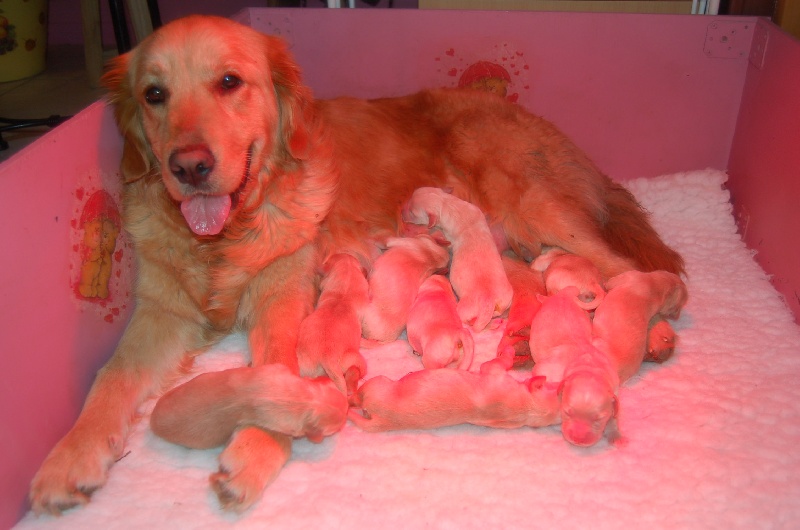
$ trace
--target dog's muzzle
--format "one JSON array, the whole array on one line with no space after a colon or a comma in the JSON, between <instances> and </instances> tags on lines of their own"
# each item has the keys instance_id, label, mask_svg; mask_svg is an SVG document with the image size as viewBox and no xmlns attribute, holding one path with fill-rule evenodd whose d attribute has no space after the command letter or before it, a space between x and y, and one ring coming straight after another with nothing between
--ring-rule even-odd
<instances>
[{"instance_id":1,"label":"dog's muzzle","mask_svg":"<svg viewBox=\"0 0 800 530\"><path fill-rule=\"evenodd\" d=\"M204 236L211 236L219 234L223 229L234 203L234 199L238 200L238 196L249 179L252 157L252 146L247 153L244 171L240 185L233 193L224 195L209 195L200 193L181 201L180 208L189 228L197 235ZM198 187L207 181L214 167L214 157L206 148L195 148L176 153L169 157L170 170L179 181Z\"/></svg>"}]
</instances>

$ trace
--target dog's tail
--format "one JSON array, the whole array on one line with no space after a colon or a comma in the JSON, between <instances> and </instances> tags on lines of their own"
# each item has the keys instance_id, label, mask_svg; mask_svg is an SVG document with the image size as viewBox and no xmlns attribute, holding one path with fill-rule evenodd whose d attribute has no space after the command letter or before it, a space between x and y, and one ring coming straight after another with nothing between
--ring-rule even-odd
<instances>
[{"instance_id":1,"label":"dog's tail","mask_svg":"<svg viewBox=\"0 0 800 530\"><path fill-rule=\"evenodd\" d=\"M621 185L610 180L607 188L606 201L608 212L608 218L603 228L603 237L613 250L635 262L639 270L646 272L657 270L664 270L678 275L685 274L685 267L683 259L678 253L664 243L650 223L648 212L641 207L631 192Z\"/></svg>"}]
</instances>

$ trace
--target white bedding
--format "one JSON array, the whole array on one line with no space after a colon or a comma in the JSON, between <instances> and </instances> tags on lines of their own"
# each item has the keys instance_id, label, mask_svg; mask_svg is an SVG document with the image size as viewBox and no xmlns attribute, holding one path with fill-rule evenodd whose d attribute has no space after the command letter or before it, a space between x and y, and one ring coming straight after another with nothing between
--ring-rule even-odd
<instances>
[{"instance_id":1,"label":"white bedding","mask_svg":"<svg viewBox=\"0 0 800 530\"><path fill-rule=\"evenodd\" d=\"M307 529L386 528L509 528L797 528L800 523L800 328L736 232L723 172L707 169L626 183L648 210L659 233L686 259L690 299L681 318L674 324L681 337L675 356L663 365L648 364L621 389L620 429L629 443L616 448L603 441L587 450L565 443L557 426L540 429L496 430L469 425L430 431L367 434L348 423L342 431L317 446L303 439L295 442L292 460L254 508L239 516L221 512L206 479L216 469L219 450L191 451L160 440L149 431L147 415L155 402L148 402L128 441L125 457L113 467L107 486L95 493L90 504L57 517L26 515L17 529L94 528L288 528ZM370 376L384 374L395 379L422 366L404 341L364 351ZM198 359L193 374L245 364L246 343L235 335ZM493 355L500 330L480 334L474 368Z\"/></svg>"}]
</instances>

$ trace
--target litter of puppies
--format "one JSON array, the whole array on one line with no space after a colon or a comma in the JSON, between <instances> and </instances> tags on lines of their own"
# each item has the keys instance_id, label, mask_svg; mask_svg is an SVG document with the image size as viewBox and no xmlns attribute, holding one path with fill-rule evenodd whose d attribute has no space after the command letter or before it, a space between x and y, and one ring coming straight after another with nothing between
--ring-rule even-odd
<instances>
[{"instance_id":1,"label":"litter of puppies","mask_svg":"<svg viewBox=\"0 0 800 530\"><path fill-rule=\"evenodd\" d=\"M191 447L221 445L238 425L246 423L317 441L342 429L345 415L358 427L369 432L411 429L430 429L467 423L494 428L540 427L560 424L564 439L575 446L592 446L605 436L611 444L623 440L617 428L619 386L636 374L643 361L663 362L673 353L676 339L668 320L677 319L689 296L684 283L676 274L664 271L643 272L632 270L605 280L590 260L550 247L531 263L507 250L503 252L494 244L487 221L477 208L440 189L420 188L402 210L409 237L390 238L384 251L366 272L352 255L333 255L322 267L321 293L316 309L302 324L314 332L304 334L298 347L301 376L328 376L335 383L326 388L323 377L307 380L316 399L308 401L300 378L270 373L266 379L254 376L238 390L231 390L240 371L218 372L213 382L192 380L163 397L150 420L155 432L166 439ZM404 331L422 366L396 381L383 376L370 378L358 346L395 341ZM505 326L495 359L473 367L473 333L488 327ZM527 370L529 376L522 381L509 375L509 370ZM272 379L294 392L276 391ZM255 384L260 388L255 394L246 390ZM229 417L223 423L214 410Z\"/></svg>"}]
</instances>

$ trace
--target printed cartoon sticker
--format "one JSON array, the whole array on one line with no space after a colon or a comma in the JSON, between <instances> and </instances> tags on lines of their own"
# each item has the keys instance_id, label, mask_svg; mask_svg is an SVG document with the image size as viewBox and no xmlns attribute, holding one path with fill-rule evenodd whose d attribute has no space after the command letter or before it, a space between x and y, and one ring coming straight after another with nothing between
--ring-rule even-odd
<instances>
[{"instance_id":1,"label":"printed cartoon sticker","mask_svg":"<svg viewBox=\"0 0 800 530\"><path fill-rule=\"evenodd\" d=\"M71 224L73 235L73 259L71 263L71 276L73 284L73 291L79 304L85 309L90 309L99 313L106 321L111 322L127 311L130 301L130 294L133 263L131 245L122 229L120 212L117 199L105 189L91 185L84 185L75 190L76 203Z\"/></svg>"},{"instance_id":2,"label":"printed cartoon sticker","mask_svg":"<svg viewBox=\"0 0 800 530\"><path fill-rule=\"evenodd\" d=\"M437 63L437 71L450 78L445 85L483 90L496 94L513 102L517 102L521 91L530 89L529 78L530 68L524 59L524 53L517 50L509 43L501 43L482 53L475 54L471 57L464 57L453 48L446 49L444 54L433 58Z\"/></svg>"}]
</instances>

